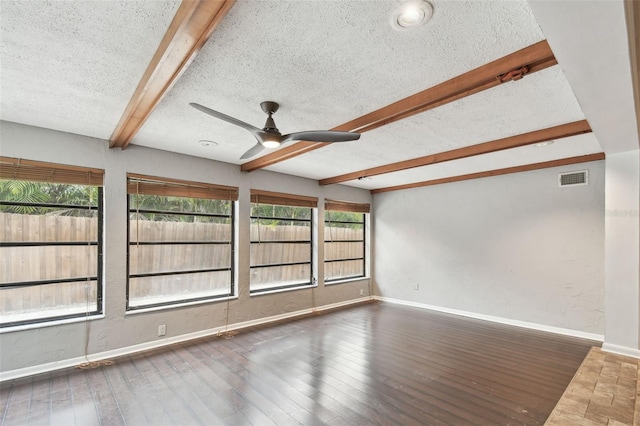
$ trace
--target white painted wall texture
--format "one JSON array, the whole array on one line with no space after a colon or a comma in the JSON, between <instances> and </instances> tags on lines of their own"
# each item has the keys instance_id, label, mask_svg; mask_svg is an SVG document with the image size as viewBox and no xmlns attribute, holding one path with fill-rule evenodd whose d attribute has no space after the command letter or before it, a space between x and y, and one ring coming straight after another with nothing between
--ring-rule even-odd
<instances>
[{"instance_id":1,"label":"white painted wall texture","mask_svg":"<svg viewBox=\"0 0 640 426\"><path fill-rule=\"evenodd\" d=\"M606 180L606 200L605 223L606 236L605 251L606 292L606 328L604 349L640 358L640 200L640 151L636 150L607 155Z\"/></svg>"},{"instance_id":2,"label":"white painted wall texture","mask_svg":"<svg viewBox=\"0 0 640 426\"><path fill-rule=\"evenodd\" d=\"M633 29L626 14L630 1L594 1L588 2L528 0L529 4L553 52L600 144L606 154L605 249L605 328L603 349L640 358L640 252L640 220L637 213L640 206L640 160L637 107L638 87L634 85L634 71L638 67L634 56ZM600 79L612 69L619 71L614 79ZM593 30L603 27L602 22L607 23L606 31Z\"/></svg>"},{"instance_id":3,"label":"white painted wall texture","mask_svg":"<svg viewBox=\"0 0 640 426\"><path fill-rule=\"evenodd\" d=\"M604 161L379 194L374 195L374 273L376 294L384 297L478 314L602 335L604 331ZM589 169L589 185L566 188L558 188L557 173Z\"/></svg>"},{"instance_id":4,"label":"white painted wall texture","mask_svg":"<svg viewBox=\"0 0 640 426\"><path fill-rule=\"evenodd\" d=\"M85 355L115 350L158 340L157 327L161 324L167 324L167 339L225 325L227 314L227 303L221 301L153 312L125 315L126 280L126 232L128 215L126 205L126 172L235 186L240 188L238 215L238 278L239 298L229 302L229 324L238 323L356 299L369 295L369 280L324 286L322 266L318 267L319 287L313 290L307 289L249 297L249 222L250 208L249 193L251 188L320 197L318 214L322 217L323 198L371 203L369 191L339 185L320 187L316 181L265 171L241 173L238 166L146 148L131 146L125 150L109 149L107 141L6 122L0 122L1 155L50 162L100 168L105 169L105 318L96 320L0 334L0 373L81 357ZM324 259L323 244L317 244L318 259ZM323 222L318 222L319 235L323 235Z\"/></svg>"}]
</instances>

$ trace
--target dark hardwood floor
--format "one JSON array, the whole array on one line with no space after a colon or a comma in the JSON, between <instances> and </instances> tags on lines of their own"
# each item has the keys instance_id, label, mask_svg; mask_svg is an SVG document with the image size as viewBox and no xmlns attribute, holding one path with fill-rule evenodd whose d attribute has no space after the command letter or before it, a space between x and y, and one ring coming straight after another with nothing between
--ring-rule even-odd
<instances>
[{"instance_id":1,"label":"dark hardwood floor","mask_svg":"<svg viewBox=\"0 0 640 426\"><path fill-rule=\"evenodd\" d=\"M299 425L530 425L543 424L591 346L599 343L383 303L362 305L284 323L243 331L232 339L208 338L117 359L114 365L84 370L74 369L3 383L0 387L0 423L7 425L53 424L58 425Z\"/></svg>"}]
</instances>

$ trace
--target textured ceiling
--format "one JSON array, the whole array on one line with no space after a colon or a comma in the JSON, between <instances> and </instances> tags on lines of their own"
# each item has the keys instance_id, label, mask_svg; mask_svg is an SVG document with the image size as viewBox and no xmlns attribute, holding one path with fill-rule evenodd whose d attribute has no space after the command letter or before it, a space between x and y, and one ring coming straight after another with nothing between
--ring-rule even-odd
<instances>
[{"instance_id":1,"label":"textured ceiling","mask_svg":"<svg viewBox=\"0 0 640 426\"><path fill-rule=\"evenodd\" d=\"M282 104L274 118L282 133L329 129L545 39L526 1L432 1L435 13L429 24L412 31L393 31L388 19L399 1L238 1L218 26L207 43L133 139L134 144L240 164L239 155L255 144L252 134L187 106L194 101L262 128L266 116L258 106L261 101L272 100ZM0 42L0 119L107 139L111 135L177 9L179 1L0 2L1 37ZM585 118L560 66L556 66L365 133L359 141L330 145L274 165L269 170L316 179L325 178L537 130ZM545 148L525 147L388 174L344 184L370 189L599 152L601 148L593 134L567 138ZM218 142L216 147L204 147L197 142L204 139Z\"/></svg>"},{"instance_id":2,"label":"textured ceiling","mask_svg":"<svg viewBox=\"0 0 640 426\"><path fill-rule=\"evenodd\" d=\"M180 1L55 1L51 2L33 1L2 1L0 5L1 36L0 41L0 108L2 120L10 121L106 139L110 137L152 56L175 14Z\"/></svg>"},{"instance_id":3,"label":"textured ceiling","mask_svg":"<svg viewBox=\"0 0 640 426\"><path fill-rule=\"evenodd\" d=\"M434 164L427 167L420 167L371 177L363 180L348 181L348 185L369 189L381 188L454 176L499 169L577 156L597 153L602 151L594 135L586 134L557 140L553 144L543 147L527 146L446 162ZM578 165L567 166L569 170L580 170L582 166Z\"/></svg>"},{"instance_id":4,"label":"textured ceiling","mask_svg":"<svg viewBox=\"0 0 640 426\"><path fill-rule=\"evenodd\" d=\"M552 2L537 0L530 3L545 31L555 55L560 62L560 66L565 72L594 132L598 135L598 141L608 154L638 149L640 145L639 122L639 112L634 106L634 95L639 98L638 87L634 89L632 81L632 68L638 69L638 63L631 63L630 54L631 47L627 41L627 24L625 20L625 5L630 8L630 3L619 1L600 1L582 2L578 5L569 1L560 1ZM636 23L635 30L636 49L640 38L640 27ZM636 10L640 6L636 0Z\"/></svg>"},{"instance_id":5,"label":"textured ceiling","mask_svg":"<svg viewBox=\"0 0 640 426\"><path fill-rule=\"evenodd\" d=\"M359 142L333 144L307 155L303 155L273 166L268 169L319 179L463 147L584 119L583 114L561 72L556 66L515 82L511 82L409 118L379 128L363 134Z\"/></svg>"},{"instance_id":6,"label":"textured ceiling","mask_svg":"<svg viewBox=\"0 0 640 426\"><path fill-rule=\"evenodd\" d=\"M435 13L428 25L414 32L397 32L388 24L389 16L399 2L393 1L294 1L262 2L240 1L235 5L187 71L136 136L132 143L171 150L177 145L193 155L203 151L196 143L202 139L212 139L220 144L213 150L205 150L210 157L239 164L241 154L256 143L251 134L209 117L188 107L188 102L197 102L261 127L266 117L259 107L260 101L273 100L281 103L281 110L274 116L282 133L304 130L328 129L542 40L543 36L525 2L434 2ZM366 166L359 155L346 161L352 166ZM411 131L425 127L401 123L396 129ZM289 169L287 162L276 170L299 175L298 168ZM190 124L178 133L173 128L174 120ZM376 151L366 151L367 156L377 156ZM315 162L311 153L307 161Z\"/></svg>"}]
</instances>

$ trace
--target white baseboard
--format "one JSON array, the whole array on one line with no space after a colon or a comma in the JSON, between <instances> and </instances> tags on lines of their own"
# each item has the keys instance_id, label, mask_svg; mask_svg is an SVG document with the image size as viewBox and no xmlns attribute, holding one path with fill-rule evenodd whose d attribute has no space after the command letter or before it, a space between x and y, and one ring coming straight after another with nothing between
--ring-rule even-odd
<instances>
[{"instance_id":1,"label":"white baseboard","mask_svg":"<svg viewBox=\"0 0 640 426\"><path fill-rule=\"evenodd\" d=\"M602 346L603 351L617 354L635 358L640 360L640 350L630 347L622 346L608 343L604 342Z\"/></svg>"},{"instance_id":2,"label":"white baseboard","mask_svg":"<svg viewBox=\"0 0 640 426\"><path fill-rule=\"evenodd\" d=\"M597 334L584 332L563 328L528 322L487 315L466 311L414 302L407 301L379 296L373 296L374 299L386 302L414 307L468 317L483 320L530 329L592 340L603 342L605 337L601 334Z\"/></svg>"},{"instance_id":3,"label":"white baseboard","mask_svg":"<svg viewBox=\"0 0 640 426\"><path fill-rule=\"evenodd\" d=\"M194 339L215 335L227 331L238 330L259 325L266 324L310 314L315 312L328 310L369 301L372 297L361 297L361 298L344 301L312 308L295 311L263 318L208 329L186 334L134 345L74 358L18 369L0 372L0 382L53 371L76 366L82 363L103 360L157 348Z\"/></svg>"}]
</instances>

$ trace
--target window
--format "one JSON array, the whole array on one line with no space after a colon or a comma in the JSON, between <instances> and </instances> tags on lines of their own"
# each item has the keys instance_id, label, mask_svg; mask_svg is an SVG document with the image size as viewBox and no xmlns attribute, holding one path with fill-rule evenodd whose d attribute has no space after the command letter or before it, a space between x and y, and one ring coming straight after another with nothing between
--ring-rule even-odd
<instances>
[{"instance_id":1,"label":"window","mask_svg":"<svg viewBox=\"0 0 640 426\"><path fill-rule=\"evenodd\" d=\"M366 276L365 254L366 250L366 225L365 216L370 210L369 204L361 204L326 200L325 205L324 249L325 255L324 265L325 279L326 283Z\"/></svg>"},{"instance_id":2,"label":"window","mask_svg":"<svg viewBox=\"0 0 640 426\"><path fill-rule=\"evenodd\" d=\"M313 210L317 205L317 198L253 190L251 190L251 211L250 292L254 293L313 285Z\"/></svg>"},{"instance_id":3,"label":"window","mask_svg":"<svg viewBox=\"0 0 640 426\"><path fill-rule=\"evenodd\" d=\"M4 157L0 158L0 328L101 314L103 310L102 295L102 228L103 170L61 165Z\"/></svg>"},{"instance_id":4,"label":"window","mask_svg":"<svg viewBox=\"0 0 640 426\"><path fill-rule=\"evenodd\" d=\"M127 310L165 306L234 296L234 204L238 197L238 188L128 174L128 206L129 210Z\"/></svg>"}]
</instances>

